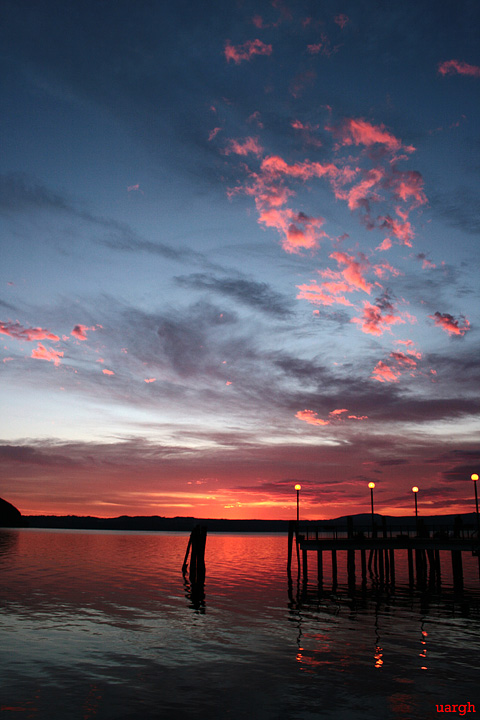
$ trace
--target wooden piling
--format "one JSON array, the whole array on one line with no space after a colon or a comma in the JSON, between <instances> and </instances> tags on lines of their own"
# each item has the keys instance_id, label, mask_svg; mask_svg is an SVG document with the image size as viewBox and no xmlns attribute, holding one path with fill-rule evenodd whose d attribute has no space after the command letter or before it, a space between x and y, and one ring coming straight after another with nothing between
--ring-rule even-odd
<instances>
[{"instance_id":1,"label":"wooden piling","mask_svg":"<svg viewBox=\"0 0 480 720\"><path fill-rule=\"evenodd\" d=\"M407 550L408 558L408 566L409 584L412 585L414 584L414 574L413 557L413 553L412 549L408 548Z\"/></svg>"},{"instance_id":2,"label":"wooden piling","mask_svg":"<svg viewBox=\"0 0 480 720\"><path fill-rule=\"evenodd\" d=\"M323 584L323 557L322 550L318 550L317 553L317 566L318 586L321 588Z\"/></svg>"},{"instance_id":3,"label":"wooden piling","mask_svg":"<svg viewBox=\"0 0 480 720\"><path fill-rule=\"evenodd\" d=\"M187 573L188 557L190 552L189 577L191 584L203 584L205 580L205 558L204 560L207 531L207 527L198 525L193 528L190 536L182 568L183 575Z\"/></svg>"},{"instance_id":4,"label":"wooden piling","mask_svg":"<svg viewBox=\"0 0 480 720\"><path fill-rule=\"evenodd\" d=\"M395 564L394 549L390 547L389 551L390 561L390 581L392 585L395 585Z\"/></svg>"},{"instance_id":5,"label":"wooden piling","mask_svg":"<svg viewBox=\"0 0 480 720\"><path fill-rule=\"evenodd\" d=\"M337 555L336 550L331 550L332 556L332 584L335 588L337 584Z\"/></svg>"},{"instance_id":6,"label":"wooden piling","mask_svg":"<svg viewBox=\"0 0 480 720\"><path fill-rule=\"evenodd\" d=\"M365 549L361 549L361 562L362 582L365 583L367 579L367 570L366 557L366 553Z\"/></svg>"}]
</instances>

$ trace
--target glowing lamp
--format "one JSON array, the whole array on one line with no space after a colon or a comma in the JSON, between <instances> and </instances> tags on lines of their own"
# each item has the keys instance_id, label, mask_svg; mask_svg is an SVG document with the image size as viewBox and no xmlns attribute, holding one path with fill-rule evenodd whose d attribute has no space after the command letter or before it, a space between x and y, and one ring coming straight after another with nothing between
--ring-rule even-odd
<instances>
[{"instance_id":1,"label":"glowing lamp","mask_svg":"<svg viewBox=\"0 0 480 720\"><path fill-rule=\"evenodd\" d=\"M412 492L417 493L418 493L419 489L417 486L413 486L415 487L412 487Z\"/></svg>"},{"instance_id":2,"label":"glowing lamp","mask_svg":"<svg viewBox=\"0 0 480 720\"><path fill-rule=\"evenodd\" d=\"M471 475L471 480L475 482L479 479L479 475L475 473Z\"/></svg>"},{"instance_id":3,"label":"glowing lamp","mask_svg":"<svg viewBox=\"0 0 480 720\"><path fill-rule=\"evenodd\" d=\"M296 491L302 490L301 489L301 485L299 484L297 484L294 486Z\"/></svg>"},{"instance_id":4,"label":"glowing lamp","mask_svg":"<svg viewBox=\"0 0 480 720\"><path fill-rule=\"evenodd\" d=\"M373 482L369 482L368 485L368 486L372 491L375 487L375 483Z\"/></svg>"}]
</instances>

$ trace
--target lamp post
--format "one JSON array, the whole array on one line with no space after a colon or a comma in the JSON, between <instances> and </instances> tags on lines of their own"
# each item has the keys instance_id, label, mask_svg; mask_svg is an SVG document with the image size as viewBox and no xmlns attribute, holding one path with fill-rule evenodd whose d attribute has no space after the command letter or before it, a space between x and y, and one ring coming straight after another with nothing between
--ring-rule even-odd
<instances>
[{"instance_id":1,"label":"lamp post","mask_svg":"<svg viewBox=\"0 0 480 720\"><path fill-rule=\"evenodd\" d=\"M374 504L373 491L375 487L375 483L374 482L370 482L369 481L368 486L370 488L371 496L371 511L372 531L372 538L374 535Z\"/></svg>"},{"instance_id":2,"label":"lamp post","mask_svg":"<svg viewBox=\"0 0 480 720\"><path fill-rule=\"evenodd\" d=\"M415 501L415 515L416 519L418 518L418 514L417 497L417 493L419 492L419 488L417 486L413 486L415 487L412 487L412 492L414 493Z\"/></svg>"},{"instance_id":3,"label":"lamp post","mask_svg":"<svg viewBox=\"0 0 480 720\"><path fill-rule=\"evenodd\" d=\"M479 479L479 475L475 473L471 475L471 479L474 483L475 496L476 512L477 532L477 536L480 537L480 533L479 512L478 502L477 485L477 480Z\"/></svg>"},{"instance_id":4,"label":"lamp post","mask_svg":"<svg viewBox=\"0 0 480 720\"><path fill-rule=\"evenodd\" d=\"M297 522L297 528L298 530L299 516L299 492L301 489L301 485L299 484L294 485L296 492L296 498Z\"/></svg>"},{"instance_id":5,"label":"lamp post","mask_svg":"<svg viewBox=\"0 0 480 720\"><path fill-rule=\"evenodd\" d=\"M412 487L412 492L414 493L415 503L415 511L416 529L416 533L418 537L418 511L417 500L417 496L419 489L416 485Z\"/></svg>"}]
</instances>

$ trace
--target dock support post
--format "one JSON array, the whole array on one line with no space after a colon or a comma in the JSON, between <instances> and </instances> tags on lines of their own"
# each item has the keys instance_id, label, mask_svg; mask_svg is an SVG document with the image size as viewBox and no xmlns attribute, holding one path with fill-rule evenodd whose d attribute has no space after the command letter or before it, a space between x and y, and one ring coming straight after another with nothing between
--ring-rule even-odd
<instances>
[{"instance_id":1,"label":"dock support post","mask_svg":"<svg viewBox=\"0 0 480 720\"><path fill-rule=\"evenodd\" d=\"M308 569L307 550L303 548L302 553L303 577L304 584L305 583L307 583L308 579Z\"/></svg>"},{"instance_id":2,"label":"dock support post","mask_svg":"<svg viewBox=\"0 0 480 720\"><path fill-rule=\"evenodd\" d=\"M367 579L367 572L366 557L366 553L365 549L361 549L361 561L362 583L365 583Z\"/></svg>"},{"instance_id":3,"label":"dock support post","mask_svg":"<svg viewBox=\"0 0 480 720\"><path fill-rule=\"evenodd\" d=\"M355 588L355 550L349 549L347 552L347 567L348 585L350 589Z\"/></svg>"},{"instance_id":4,"label":"dock support post","mask_svg":"<svg viewBox=\"0 0 480 720\"><path fill-rule=\"evenodd\" d=\"M322 550L318 550L317 553L317 566L318 580L318 584L319 588L321 588L323 584L323 557Z\"/></svg>"},{"instance_id":5,"label":"dock support post","mask_svg":"<svg viewBox=\"0 0 480 720\"><path fill-rule=\"evenodd\" d=\"M290 575L291 569L292 554L293 538L293 531L294 521L289 521L288 530L288 538L287 571Z\"/></svg>"},{"instance_id":6,"label":"dock support post","mask_svg":"<svg viewBox=\"0 0 480 720\"><path fill-rule=\"evenodd\" d=\"M412 549L408 548L407 552L408 554L408 566L409 584L412 586L414 583L414 574L413 557L413 553Z\"/></svg>"},{"instance_id":7,"label":"dock support post","mask_svg":"<svg viewBox=\"0 0 480 720\"><path fill-rule=\"evenodd\" d=\"M335 587L337 586L337 559L336 550L332 550L332 586Z\"/></svg>"},{"instance_id":8,"label":"dock support post","mask_svg":"<svg viewBox=\"0 0 480 720\"><path fill-rule=\"evenodd\" d=\"M456 550L451 551L452 566L454 587L455 590L463 590L463 576L462 555L460 550Z\"/></svg>"},{"instance_id":9,"label":"dock support post","mask_svg":"<svg viewBox=\"0 0 480 720\"><path fill-rule=\"evenodd\" d=\"M383 549L379 549L378 552L379 563L380 579L381 583L385 582L384 581L384 554Z\"/></svg>"},{"instance_id":10,"label":"dock support post","mask_svg":"<svg viewBox=\"0 0 480 720\"><path fill-rule=\"evenodd\" d=\"M389 552L390 560L390 580L392 585L395 585L395 563L394 552L394 548L390 548Z\"/></svg>"}]
</instances>

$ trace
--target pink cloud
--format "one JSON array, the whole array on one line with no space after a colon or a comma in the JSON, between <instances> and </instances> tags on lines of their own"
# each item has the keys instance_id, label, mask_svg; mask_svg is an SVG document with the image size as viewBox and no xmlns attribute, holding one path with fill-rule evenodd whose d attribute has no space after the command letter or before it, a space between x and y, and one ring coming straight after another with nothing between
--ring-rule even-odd
<instances>
[{"instance_id":1,"label":"pink cloud","mask_svg":"<svg viewBox=\"0 0 480 720\"><path fill-rule=\"evenodd\" d=\"M234 139L229 140L229 145L225 150L225 154L228 155L232 153L243 156L246 156L251 153L260 156L263 152L263 147L259 143L258 138L248 137L242 142Z\"/></svg>"},{"instance_id":2,"label":"pink cloud","mask_svg":"<svg viewBox=\"0 0 480 720\"><path fill-rule=\"evenodd\" d=\"M471 65L465 62L456 60L450 60L439 64L438 67L438 72L442 75L459 74L474 77L480 77L480 66Z\"/></svg>"},{"instance_id":3,"label":"pink cloud","mask_svg":"<svg viewBox=\"0 0 480 720\"><path fill-rule=\"evenodd\" d=\"M295 415L296 418L313 425L324 426L332 424L342 424L346 419L361 420L368 419L368 416L345 415L349 410L344 408L342 409L335 409L329 413L329 419L325 420L318 417L318 413L311 410L306 409L302 411L298 411Z\"/></svg>"},{"instance_id":4,"label":"pink cloud","mask_svg":"<svg viewBox=\"0 0 480 720\"><path fill-rule=\"evenodd\" d=\"M295 417L310 424L315 425L319 425L323 426L331 424L328 420L323 420L318 418L318 414L311 410L306 409L302 411L298 411L295 415Z\"/></svg>"},{"instance_id":5,"label":"pink cloud","mask_svg":"<svg viewBox=\"0 0 480 720\"><path fill-rule=\"evenodd\" d=\"M376 250L381 251L385 251L391 248L392 247L392 243L390 239L391 238L385 238L376 249Z\"/></svg>"},{"instance_id":6,"label":"pink cloud","mask_svg":"<svg viewBox=\"0 0 480 720\"><path fill-rule=\"evenodd\" d=\"M406 221L406 222L395 219L387 215L387 216L377 218L382 227L386 228L390 233L400 241L400 244L410 247L412 247L412 240L414 237L414 232L410 222ZM391 244L390 239L386 237L386 240L390 241L390 246Z\"/></svg>"},{"instance_id":7,"label":"pink cloud","mask_svg":"<svg viewBox=\"0 0 480 720\"><path fill-rule=\"evenodd\" d=\"M343 14L339 14L334 18L334 22L338 25L343 29L348 22L349 22L349 18L345 14L341 13Z\"/></svg>"},{"instance_id":8,"label":"pink cloud","mask_svg":"<svg viewBox=\"0 0 480 720\"><path fill-rule=\"evenodd\" d=\"M329 306L335 303L347 306L353 306L351 302L342 293L350 291L350 286L346 283L344 283L340 282L326 282L321 284L321 286L314 282L309 285L305 284L297 286L300 292L296 295L297 299L304 299L315 305L320 305Z\"/></svg>"},{"instance_id":9,"label":"pink cloud","mask_svg":"<svg viewBox=\"0 0 480 720\"><path fill-rule=\"evenodd\" d=\"M114 375L116 374L112 371L108 369L103 369L102 372L103 374L108 375Z\"/></svg>"},{"instance_id":10,"label":"pink cloud","mask_svg":"<svg viewBox=\"0 0 480 720\"><path fill-rule=\"evenodd\" d=\"M393 325L406 323L402 316L395 314L395 308L385 295L384 297L377 299L377 304L374 305L368 302L364 302L363 315L359 318L352 318L351 322L360 324L363 332L369 334L380 336L386 331L391 331L389 326Z\"/></svg>"},{"instance_id":11,"label":"pink cloud","mask_svg":"<svg viewBox=\"0 0 480 720\"><path fill-rule=\"evenodd\" d=\"M369 169L364 174L363 179L349 190L344 190L340 189L340 184L336 183L334 187L335 195L338 199L346 200L350 210L354 210L363 207L367 207L371 201L379 202L382 198L374 188L379 185L385 176L385 170L380 167Z\"/></svg>"},{"instance_id":12,"label":"pink cloud","mask_svg":"<svg viewBox=\"0 0 480 720\"><path fill-rule=\"evenodd\" d=\"M32 350L31 358L40 359L53 362L56 367L60 364L60 359L64 354L63 352L45 348L45 346L39 343L36 349Z\"/></svg>"},{"instance_id":13,"label":"pink cloud","mask_svg":"<svg viewBox=\"0 0 480 720\"><path fill-rule=\"evenodd\" d=\"M311 54L319 54L323 46L323 43L317 43L315 44L311 44L307 45L307 51Z\"/></svg>"},{"instance_id":14,"label":"pink cloud","mask_svg":"<svg viewBox=\"0 0 480 720\"><path fill-rule=\"evenodd\" d=\"M397 277L403 274L401 271L395 268L388 262L383 263L379 264L373 266L373 270L376 276L382 278L389 274L394 277Z\"/></svg>"},{"instance_id":15,"label":"pink cloud","mask_svg":"<svg viewBox=\"0 0 480 720\"><path fill-rule=\"evenodd\" d=\"M14 323L9 321L6 322L0 321L0 334L3 334L15 339L32 342L43 339L54 341L59 341L60 337L47 330L40 328L25 328L18 323L18 321Z\"/></svg>"},{"instance_id":16,"label":"pink cloud","mask_svg":"<svg viewBox=\"0 0 480 720\"><path fill-rule=\"evenodd\" d=\"M379 361L372 372L371 378L381 382L398 382L398 378L406 371L413 375L418 363L411 355L396 351L389 354L389 363L383 361ZM421 358L421 353L417 355Z\"/></svg>"},{"instance_id":17,"label":"pink cloud","mask_svg":"<svg viewBox=\"0 0 480 720\"><path fill-rule=\"evenodd\" d=\"M339 265L344 265L345 267L341 272L348 284L352 287L363 291L369 294L373 286L365 280L364 275L369 266L369 263L363 255L360 255L360 260L356 261L354 257L342 252L334 252L329 255L336 260Z\"/></svg>"},{"instance_id":18,"label":"pink cloud","mask_svg":"<svg viewBox=\"0 0 480 720\"><path fill-rule=\"evenodd\" d=\"M261 119L261 115L259 111L255 111L247 118L247 122L250 123L255 123L260 129L264 129L264 125Z\"/></svg>"},{"instance_id":19,"label":"pink cloud","mask_svg":"<svg viewBox=\"0 0 480 720\"><path fill-rule=\"evenodd\" d=\"M143 382L148 383L152 383L156 381L156 378L148 378L143 380L145 381Z\"/></svg>"},{"instance_id":20,"label":"pink cloud","mask_svg":"<svg viewBox=\"0 0 480 720\"><path fill-rule=\"evenodd\" d=\"M87 331L95 331L96 327L89 327L81 324L77 324L73 329L71 334L78 340L83 341L87 341Z\"/></svg>"},{"instance_id":21,"label":"pink cloud","mask_svg":"<svg viewBox=\"0 0 480 720\"><path fill-rule=\"evenodd\" d=\"M252 21L253 25L259 29L261 29L263 26L263 20L261 16L257 15L255 15L252 19Z\"/></svg>"},{"instance_id":22,"label":"pink cloud","mask_svg":"<svg viewBox=\"0 0 480 720\"><path fill-rule=\"evenodd\" d=\"M235 64L239 64L245 60L250 60L255 55L271 55L272 51L272 45L267 45L258 39L247 41L241 45L233 46L228 39L226 42L224 51L227 62L233 61Z\"/></svg>"},{"instance_id":23,"label":"pink cloud","mask_svg":"<svg viewBox=\"0 0 480 720\"><path fill-rule=\"evenodd\" d=\"M420 253L415 257L420 261L422 261L422 269L434 269L436 268L436 264L429 260L424 253Z\"/></svg>"},{"instance_id":24,"label":"pink cloud","mask_svg":"<svg viewBox=\"0 0 480 720\"><path fill-rule=\"evenodd\" d=\"M411 146L403 146L401 141L388 131L383 124L376 126L362 119L347 118L338 128L327 128L333 132L340 145L346 146L351 145L363 145L368 147L377 144L382 145L391 152L397 152L402 149L407 152L412 152L416 149Z\"/></svg>"},{"instance_id":25,"label":"pink cloud","mask_svg":"<svg viewBox=\"0 0 480 720\"><path fill-rule=\"evenodd\" d=\"M457 320L453 316L447 313L441 313L437 311L434 315L429 315L428 317L434 320L435 325L440 327L448 333L448 334L462 336L466 334L470 329L470 323L462 314Z\"/></svg>"},{"instance_id":26,"label":"pink cloud","mask_svg":"<svg viewBox=\"0 0 480 720\"><path fill-rule=\"evenodd\" d=\"M209 142L213 140L216 136L222 129L221 127L216 127L212 129L209 134L208 139Z\"/></svg>"},{"instance_id":27,"label":"pink cloud","mask_svg":"<svg viewBox=\"0 0 480 720\"><path fill-rule=\"evenodd\" d=\"M417 350L413 341L409 339L405 340L395 340L396 344L404 345L407 353L419 359L423 358L422 357L422 353Z\"/></svg>"},{"instance_id":28,"label":"pink cloud","mask_svg":"<svg viewBox=\"0 0 480 720\"><path fill-rule=\"evenodd\" d=\"M140 187L139 184L135 184L127 187L127 192L139 191Z\"/></svg>"},{"instance_id":29,"label":"pink cloud","mask_svg":"<svg viewBox=\"0 0 480 720\"><path fill-rule=\"evenodd\" d=\"M396 369L391 367L383 361L379 361L373 371L371 377L381 382L393 382L397 383L400 372Z\"/></svg>"}]
</instances>

